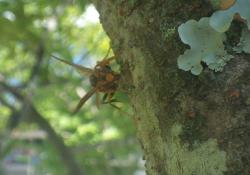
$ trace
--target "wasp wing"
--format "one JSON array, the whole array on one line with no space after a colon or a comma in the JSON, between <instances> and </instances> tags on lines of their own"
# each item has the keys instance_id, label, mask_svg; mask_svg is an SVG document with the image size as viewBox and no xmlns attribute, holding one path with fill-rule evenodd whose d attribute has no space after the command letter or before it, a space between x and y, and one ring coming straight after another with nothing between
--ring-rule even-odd
<instances>
[{"instance_id":1,"label":"wasp wing","mask_svg":"<svg viewBox=\"0 0 250 175\"><path fill-rule=\"evenodd\" d=\"M80 74L84 76L90 76L93 72L93 70L89 68L79 65L75 64L65 60L59 58L53 55L51 55L53 58L58 60L73 67L77 69Z\"/></svg>"},{"instance_id":2,"label":"wasp wing","mask_svg":"<svg viewBox=\"0 0 250 175\"><path fill-rule=\"evenodd\" d=\"M92 89L82 97L78 104L76 108L73 112L73 115L76 114L85 103L96 91L96 89L94 88Z\"/></svg>"}]
</instances>

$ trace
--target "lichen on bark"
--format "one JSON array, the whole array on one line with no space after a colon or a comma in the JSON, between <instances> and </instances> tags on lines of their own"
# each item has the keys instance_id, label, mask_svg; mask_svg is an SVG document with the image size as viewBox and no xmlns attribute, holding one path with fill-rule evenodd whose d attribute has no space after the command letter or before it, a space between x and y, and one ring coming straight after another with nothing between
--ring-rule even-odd
<instances>
[{"instance_id":1,"label":"lichen on bark","mask_svg":"<svg viewBox=\"0 0 250 175\"><path fill-rule=\"evenodd\" d=\"M167 162L168 166L168 173L172 175L210 175L222 175L227 170L226 165L226 152L219 149L216 139L208 139L207 141L201 142L200 141L193 144L192 149L189 148L189 145L180 143L182 142L179 137L182 131L182 126L179 124L174 124L171 129L171 133L168 138L167 147L167 156L169 161Z\"/></svg>"},{"instance_id":2,"label":"lichen on bark","mask_svg":"<svg viewBox=\"0 0 250 175\"><path fill-rule=\"evenodd\" d=\"M196 0L192 1L178 0L163 1L159 0L141 1L132 4L126 1L117 1L111 0L103 1L93 0L99 12L102 24L112 42L112 46L118 62L121 66L121 81L125 88L125 92L129 95L135 114L133 118L137 131L137 136L143 150L146 161L147 175L167 175L188 173L194 170L194 173L207 175L215 173L229 175L236 174L249 175L250 169L245 160L250 160L248 147L250 138L247 134L247 130L250 126L246 116L250 111L250 105L246 106L245 101L238 97L230 97L230 89L239 88L245 99L249 95L250 87L250 81L238 82L247 74L246 70L250 68L250 64L245 57L236 58L237 62L231 61L222 73L212 73L205 67L202 75L197 78L178 69L176 65L178 56L185 50L185 46L181 43L176 31L165 37L164 32L176 27L191 18L198 20L203 16L209 16L211 9L202 1ZM191 123L199 124L198 129L196 125L188 126L186 119L190 110L195 113ZM202 133L192 137L186 127L193 127L192 132ZM180 130L175 131L176 123L180 123L183 129L179 137ZM237 140L237 134L242 131L241 140ZM241 146L239 151L236 147ZM218 162L215 165L212 161ZM237 108L233 107L237 103Z\"/></svg>"}]
</instances>

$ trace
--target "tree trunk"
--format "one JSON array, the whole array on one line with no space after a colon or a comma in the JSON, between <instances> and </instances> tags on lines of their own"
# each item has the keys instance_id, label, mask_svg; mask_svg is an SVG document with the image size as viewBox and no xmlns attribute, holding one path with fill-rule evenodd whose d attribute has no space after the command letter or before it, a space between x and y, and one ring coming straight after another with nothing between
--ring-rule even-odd
<instances>
[{"instance_id":1,"label":"tree trunk","mask_svg":"<svg viewBox=\"0 0 250 175\"><path fill-rule=\"evenodd\" d=\"M212 8L204 2L196 0L191 1L179 0L152 0L144 1L138 0L124 1L104 0L106 1L93 0L96 7L100 14L100 18L104 28L112 42L112 46L118 62L121 66L122 86L130 97L135 112L134 121L137 131L138 138L144 151L144 157L146 161L146 170L149 175L244 175L250 174L250 136L249 132L250 124L250 62L249 55L236 55L226 66L222 73L214 73L207 69L199 76L194 76L190 73L179 70L177 66L177 57L183 53L185 45L181 43L176 30L179 25L190 19L198 19L211 14Z\"/></svg>"}]
</instances>

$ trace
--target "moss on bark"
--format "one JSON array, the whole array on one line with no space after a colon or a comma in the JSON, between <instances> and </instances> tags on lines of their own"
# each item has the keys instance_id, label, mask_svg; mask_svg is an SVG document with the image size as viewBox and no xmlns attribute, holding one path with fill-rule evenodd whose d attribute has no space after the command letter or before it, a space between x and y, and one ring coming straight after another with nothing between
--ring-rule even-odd
<instances>
[{"instance_id":1,"label":"moss on bark","mask_svg":"<svg viewBox=\"0 0 250 175\"><path fill-rule=\"evenodd\" d=\"M239 98L233 99L228 91L233 87L244 89L245 96L250 88L250 80L239 88L237 79L244 79L244 71L250 68L249 63L243 56L236 62L230 62L223 73L213 73L205 68L204 73L199 78L177 69L177 58L183 51L185 46L180 42L175 29L182 23L191 18L198 19L203 16L208 16L212 8L208 8L207 4L197 0L192 1L178 0L160 1L162 0L142 1L113 1L109 0L105 1L93 0L100 14L101 22L112 42L111 44L121 66L122 86L129 96L135 112L134 119L137 130L137 135L145 154L147 173L151 175L169 175L178 174L182 175L191 174L223 174L232 175L239 172L243 175L248 175L250 171L245 162L250 159L250 151L245 149L249 146L249 137L246 131L250 126L246 116L250 111L250 107L245 105ZM244 127L240 142L232 132L240 132L236 127ZM187 119L191 113L195 114L191 120ZM238 142L242 149L237 151ZM230 110L237 103L237 109ZM236 162L233 158L238 157Z\"/></svg>"}]
</instances>

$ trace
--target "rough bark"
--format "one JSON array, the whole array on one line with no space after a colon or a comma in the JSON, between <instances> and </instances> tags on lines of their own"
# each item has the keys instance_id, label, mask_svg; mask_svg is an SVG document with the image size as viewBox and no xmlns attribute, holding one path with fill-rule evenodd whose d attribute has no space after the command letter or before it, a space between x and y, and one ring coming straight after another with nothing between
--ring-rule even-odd
<instances>
[{"instance_id":1,"label":"rough bark","mask_svg":"<svg viewBox=\"0 0 250 175\"><path fill-rule=\"evenodd\" d=\"M250 124L249 120L250 114L250 63L249 55L237 55L225 68L222 73L214 73L207 69L198 77L182 71L177 68L177 57L183 53L184 45L180 42L175 28L189 19L199 19L210 14L212 10L204 1L164 0L153 0L143 1L139 0L125 1L104 0L104 1L92 0L100 14L100 18L104 28L111 40L111 44L121 68L122 80L122 87L129 96L135 112L134 121L137 131L138 138L144 151L147 173L151 175L188 175L192 174L199 175L223 175L246 175L250 174L250 136L249 132Z\"/></svg>"}]
</instances>

